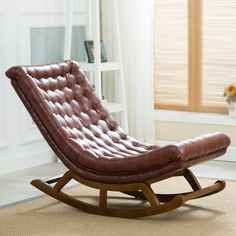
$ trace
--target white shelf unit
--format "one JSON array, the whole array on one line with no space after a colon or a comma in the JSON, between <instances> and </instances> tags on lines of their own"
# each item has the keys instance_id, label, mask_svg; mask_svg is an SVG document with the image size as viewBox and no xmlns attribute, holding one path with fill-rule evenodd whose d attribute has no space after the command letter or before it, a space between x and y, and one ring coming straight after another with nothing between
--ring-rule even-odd
<instances>
[{"instance_id":1,"label":"white shelf unit","mask_svg":"<svg viewBox=\"0 0 236 236\"><path fill-rule=\"evenodd\" d=\"M109 103L104 103L104 106L108 109L110 113L121 112L123 111L123 107L122 104L116 103L111 103L107 102Z\"/></svg>"},{"instance_id":2,"label":"white shelf unit","mask_svg":"<svg viewBox=\"0 0 236 236\"><path fill-rule=\"evenodd\" d=\"M79 63L79 64L82 69L82 70L86 71L93 72L97 70L99 70L101 72L109 71L113 71L120 70L120 64L117 62L108 62L100 63L97 68L94 63L80 62Z\"/></svg>"},{"instance_id":3,"label":"white shelf unit","mask_svg":"<svg viewBox=\"0 0 236 236\"><path fill-rule=\"evenodd\" d=\"M89 27L87 37L90 37L87 39L92 39L94 43L94 63L81 62L79 63L82 69L86 72L90 72L90 76L92 74L96 92L99 97L102 98L102 72L112 71L117 73L116 79L119 84L119 101L116 103L111 103L109 102L104 104L111 113L121 112L121 124L124 129L128 132L128 124L126 104L126 99L124 81L123 69L121 48L121 44L119 22L119 18L117 6L117 0L107 0L112 4L111 15L111 20L114 26L115 49L116 59L115 61L101 62L101 56L100 43L101 39L100 30L101 19L100 14L100 0L88 0L88 8L89 14L88 23Z\"/></svg>"},{"instance_id":4,"label":"white shelf unit","mask_svg":"<svg viewBox=\"0 0 236 236\"><path fill-rule=\"evenodd\" d=\"M101 62L101 57L100 42L101 38L100 31L100 0L86 0L87 8L87 31L86 35L88 40L93 40L94 44L94 63L79 62L81 69L86 72L89 72L91 76L95 86L95 91L98 97L102 99L102 72L115 71L117 74L116 78L119 82L119 92L120 98L118 103L104 103L110 113L121 112L121 124L124 129L128 132L128 124L126 104L126 99L124 81L123 69L121 48L121 44L119 22L119 18L117 6L117 0L108 0L112 5L111 19L114 25L114 31L116 50L116 61L106 62ZM73 23L73 18L74 0L68 0L66 15L66 30L65 49L64 58L69 60L71 53L71 43Z\"/></svg>"}]
</instances>

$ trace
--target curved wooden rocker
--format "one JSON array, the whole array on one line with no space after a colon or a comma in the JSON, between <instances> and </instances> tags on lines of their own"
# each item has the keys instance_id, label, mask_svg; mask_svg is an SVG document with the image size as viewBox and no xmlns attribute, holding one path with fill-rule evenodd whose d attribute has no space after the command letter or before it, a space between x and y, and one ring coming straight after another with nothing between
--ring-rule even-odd
<instances>
[{"instance_id":1,"label":"curved wooden rocker","mask_svg":"<svg viewBox=\"0 0 236 236\"><path fill-rule=\"evenodd\" d=\"M19 66L9 69L6 73L11 80L13 86L49 145L69 170L63 176L44 181L37 179L30 183L43 192L62 202L90 213L109 216L130 218L146 216L163 213L180 207L186 201L211 195L225 189L225 181L217 181L211 186L202 188L193 174L188 168L194 165L223 155L230 143L230 139L226 135L219 133L205 135L178 143L161 147L149 144L145 144L127 135L113 119L94 92L92 87L80 69L77 63L73 61L67 61L56 64L37 66ZM70 196L61 190L72 179L87 186L100 190L100 199L98 205L89 204ZM154 194L150 184L175 176L183 176L192 188L191 192L172 194ZM135 200L140 200L150 203L138 208L109 208L107 202L107 191L121 192Z\"/></svg>"},{"instance_id":2,"label":"curved wooden rocker","mask_svg":"<svg viewBox=\"0 0 236 236\"><path fill-rule=\"evenodd\" d=\"M155 194L152 189L149 183L116 184L109 184L99 183L81 178L70 171L66 172L63 176L44 181L37 179L33 180L31 184L48 195L60 201L89 213L108 216L128 218L133 218L153 215L163 213L178 208L185 202L194 199L211 195L225 189L225 182L220 180L216 181L213 185L202 189L199 183L189 169L185 169L173 173L173 176L183 175L192 187L193 191L184 193L172 194ZM100 190L100 197L99 206L97 206L83 202L61 191L64 186L73 179L80 183L90 187L95 188ZM107 208L107 191L118 191L134 197L136 199L148 201L150 206L144 208L134 209L125 209ZM55 183L57 183L52 187L49 185Z\"/></svg>"}]
</instances>

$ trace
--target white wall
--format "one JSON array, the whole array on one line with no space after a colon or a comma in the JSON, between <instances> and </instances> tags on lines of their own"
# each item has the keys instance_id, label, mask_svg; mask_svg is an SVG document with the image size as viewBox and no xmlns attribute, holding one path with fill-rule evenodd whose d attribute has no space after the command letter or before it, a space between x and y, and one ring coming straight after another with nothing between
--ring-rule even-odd
<instances>
[{"instance_id":1,"label":"white wall","mask_svg":"<svg viewBox=\"0 0 236 236\"><path fill-rule=\"evenodd\" d=\"M155 132L155 138L159 144L163 145L176 142L195 137L205 134L210 133L217 132L221 132L227 135L231 138L231 145L228 150L226 154L216 160L221 160L225 161L236 162L236 133L235 120L234 118L230 118L226 115L209 114L193 113L184 112L168 111L162 111L158 110L160 111L156 111Z\"/></svg>"},{"instance_id":2,"label":"white wall","mask_svg":"<svg viewBox=\"0 0 236 236\"><path fill-rule=\"evenodd\" d=\"M6 1L0 0L0 27L1 31L0 38L0 74L1 78L0 83L0 174L55 161L58 161L47 144L43 139L37 128L23 106L21 102L16 95L5 75L5 71L12 66L26 64L30 64L30 36L29 31L30 27L49 26L66 26L66 11L68 1L64 0L42 0L38 1L24 0L10 0ZM85 21L85 1L76 1L76 9L81 9L73 15L76 22L81 19Z\"/></svg>"}]
</instances>

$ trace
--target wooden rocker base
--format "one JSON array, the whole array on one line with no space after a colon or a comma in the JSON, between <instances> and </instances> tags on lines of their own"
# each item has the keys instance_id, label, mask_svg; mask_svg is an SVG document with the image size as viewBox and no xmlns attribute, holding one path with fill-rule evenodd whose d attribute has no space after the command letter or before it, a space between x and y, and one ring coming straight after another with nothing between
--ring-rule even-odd
<instances>
[{"instance_id":1,"label":"wooden rocker base","mask_svg":"<svg viewBox=\"0 0 236 236\"><path fill-rule=\"evenodd\" d=\"M84 179L76 175L72 171L67 171L63 176L44 181L38 179L32 180L31 184L43 192L60 201L86 212L94 214L117 217L130 218L140 217L153 215L163 213L178 208L185 202L194 199L211 195L225 189L225 182L220 180L217 181L212 185L208 187L202 188L193 173L188 169L183 170L177 171L161 177L157 179L148 181L143 183L119 184L110 184L100 183ZM61 191L64 186L73 179L87 186L100 190L100 200L98 206L87 203L70 196L67 194ZM174 176L184 176L194 191L184 193L172 194L154 194L150 184ZM150 206L134 209L108 208L107 203L107 191L118 191L134 197L137 199L143 200L149 202ZM54 187L50 185L54 183Z\"/></svg>"}]
</instances>

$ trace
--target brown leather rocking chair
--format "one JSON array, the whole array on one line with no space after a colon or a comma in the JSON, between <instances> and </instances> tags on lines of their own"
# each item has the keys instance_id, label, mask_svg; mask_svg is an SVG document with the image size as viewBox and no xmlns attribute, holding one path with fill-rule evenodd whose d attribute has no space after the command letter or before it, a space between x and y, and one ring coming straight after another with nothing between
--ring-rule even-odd
<instances>
[{"instance_id":1,"label":"brown leather rocking chair","mask_svg":"<svg viewBox=\"0 0 236 236\"><path fill-rule=\"evenodd\" d=\"M121 217L139 217L163 213L178 208L186 201L207 196L223 190L226 186L224 181L217 181L211 186L202 188L193 174L188 167L223 155L230 143L230 139L226 135L219 133L205 135L178 143L162 147L142 143L127 135L113 119L94 92L92 87L75 61L67 61L56 64L37 66L17 66L7 70L6 75L11 79L11 83L32 117L48 144L69 170L63 176L44 181L37 179L30 182L38 189L60 201L87 212L102 215ZM89 204L68 195L61 189L72 179L90 187L100 190L100 201L98 205ZM151 184L174 176L184 176L192 188L191 192L172 194L155 194L151 188ZM107 191L119 191L140 200L148 201L150 205L132 209L109 208L107 204Z\"/></svg>"}]
</instances>

